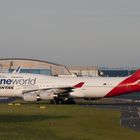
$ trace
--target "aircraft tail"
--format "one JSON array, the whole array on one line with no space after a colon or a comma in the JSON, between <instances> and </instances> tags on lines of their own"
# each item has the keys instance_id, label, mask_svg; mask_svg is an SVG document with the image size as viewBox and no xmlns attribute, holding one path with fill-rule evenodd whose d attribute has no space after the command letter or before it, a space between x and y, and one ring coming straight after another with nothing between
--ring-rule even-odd
<instances>
[{"instance_id":1,"label":"aircraft tail","mask_svg":"<svg viewBox=\"0 0 140 140\"><path fill-rule=\"evenodd\" d=\"M140 79L140 69L139 69L131 76L139 77Z\"/></svg>"},{"instance_id":2,"label":"aircraft tail","mask_svg":"<svg viewBox=\"0 0 140 140\"><path fill-rule=\"evenodd\" d=\"M128 77L125 78L127 79L125 79L114 88L105 96L108 97L116 96L129 93L136 92L140 91L140 69L138 69L135 73Z\"/></svg>"},{"instance_id":3,"label":"aircraft tail","mask_svg":"<svg viewBox=\"0 0 140 140\"><path fill-rule=\"evenodd\" d=\"M22 67L23 66L19 66L11 73L20 73L20 71Z\"/></svg>"}]
</instances>

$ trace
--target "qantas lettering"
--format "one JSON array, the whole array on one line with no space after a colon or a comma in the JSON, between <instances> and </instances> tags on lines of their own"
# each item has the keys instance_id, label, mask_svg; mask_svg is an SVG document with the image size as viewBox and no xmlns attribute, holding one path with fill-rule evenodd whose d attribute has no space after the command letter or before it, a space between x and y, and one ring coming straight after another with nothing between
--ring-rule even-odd
<instances>
[{"instance_id":1,"label":"qantas lettering","mask_svg":"<svg viewBox=\"0 0 140 140\"><path fill-rule=\"evenodd\" d=\"M0 89L14 89L14 87L12 86L0 86Z\"/></svg>"}]
</instances>

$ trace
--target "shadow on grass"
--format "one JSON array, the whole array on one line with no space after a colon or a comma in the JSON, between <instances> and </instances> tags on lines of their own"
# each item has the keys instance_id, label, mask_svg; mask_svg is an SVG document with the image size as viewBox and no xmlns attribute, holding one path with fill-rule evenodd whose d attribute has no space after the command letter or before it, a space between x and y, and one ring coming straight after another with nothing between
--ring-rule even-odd
<instances>
[{"instance_id":1,"label":"shadow on grass","mask_svg":"<svg viewBox=\"0 0 140 140\"><path fill-rule=\"evenodd\" d=\"M55 116L47 115L49 116L45 115L12 115L6 114L8 115L0 115L0 122L8 123L19 122L31 122L35 121L50 120L54 120L65 119L70 118L70 116L66 116L62 115L58 116L54 115Z\"/></svg>"}]
</instances>

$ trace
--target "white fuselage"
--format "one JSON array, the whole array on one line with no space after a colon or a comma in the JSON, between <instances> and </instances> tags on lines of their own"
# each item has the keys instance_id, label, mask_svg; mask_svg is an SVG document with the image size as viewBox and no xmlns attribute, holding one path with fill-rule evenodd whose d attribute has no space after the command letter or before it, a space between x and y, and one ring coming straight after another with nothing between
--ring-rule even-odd
<instances>
[{"instance_id":1,"label":"white fuselage","mask_svg":"<svg viewBox=\"0 0 140 140\"><path fill-rule=\"evenodd\" d=\"M88 78L82 77L78 77L64 78L49 76L40 75L32 74L18 74L14 73L16 74L0 74L0 96L5 97L22 97L23 90L24 91L40 89L48 88L49 89L63 87L71 87L77 84L77 83L84 82L84 84L81 88L73 89L73 92L69 93L71 98L100 98L104 97L114 88L120 83L127 78L125 77L117 77L113 78L101 77L86 77Z\"/></svg>"}]
</instances>

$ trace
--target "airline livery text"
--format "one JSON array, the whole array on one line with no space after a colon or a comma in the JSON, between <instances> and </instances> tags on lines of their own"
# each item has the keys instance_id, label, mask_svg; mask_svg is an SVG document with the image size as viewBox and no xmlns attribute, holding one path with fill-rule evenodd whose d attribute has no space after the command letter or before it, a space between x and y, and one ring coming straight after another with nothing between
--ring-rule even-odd
<instances>
[{"instance_id":1,"label":"airline livery text","mask_svg":"<svg viewBox=\"0 0 140 140\"><path fill-rule=\"evenodd\" d=\"M36 78L32 79L32 78L25 79L21 78L17 78L16 80L16 78L14 79L10 78L12 79L6 79L2 78L1 80L0 78L0 85L35 85L36 83Z\"/></svg>"}]
</instances>

